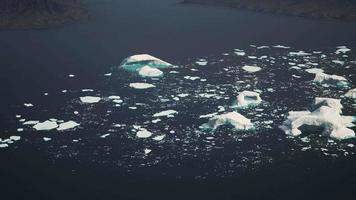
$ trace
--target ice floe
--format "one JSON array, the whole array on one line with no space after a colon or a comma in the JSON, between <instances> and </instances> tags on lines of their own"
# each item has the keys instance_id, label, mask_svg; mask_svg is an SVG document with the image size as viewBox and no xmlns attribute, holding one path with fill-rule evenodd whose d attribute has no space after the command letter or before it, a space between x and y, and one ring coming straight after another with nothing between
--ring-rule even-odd
<instances>
[{"instance_id":1,"label":"ice floe","mask_svg":"<svg viewBox=\"0 0 356 200\"><path fill-rule=\"evenodd\" d=\"M139 69L138 70L138 74L143 77L159 77L163 76L163 72L160 70L156 68L153 68L149 66L145 66Z\"/></svg>"},{"instance_id":2,"label":"ice floe","mask_svg":"<svg viewBox=\"0 0 356 200\"><path fill-rule=\"evenodd\" d=\"M347 85L347 79L341 76L335 75L331 75L320 72L318 73L316 73L315 76L314 81L319 83L328 84L334 85L341 86Z\"/></svg>"},{"instance_id":3,"label":"ice floe","mask_svg":"<svg viewBox=\"0 0 356 200\"><path fill-rule=\"evenodd\" d=\"M153 134L151 132L144 128L139 128L139 129L136 133L136 137L141 138L148 138L152 136Z\"/></svg>"},{"instance_id":4,"label":"ice floe","mask_svg":"<svg viewBox=\"0 0 356 200\"><path fill-rule=\"evenodd\" d=\"M56 129L60 131L71 129L72 129L80 125L80 124L74 121L70 121L66 122L59 124L59 127Z\"/></svg>"},{"instance_id":5,"label":"ice floe","mask_svg":"<svg viewBox=\"0 0 356 200\"><path fill-rule=\"evenodd\" d=\"M137 89L147 89L156 87L155 85L147 83L130 83L129 86L130 87Z\"/></svg>"},{"instance_id":6,"label":"ice floe","mask_svg":"<svg viewBox=\"0 0 356 200\"><path fill-rule=\"evenodd\" d=\"M54 129L58 127L58 125L56 121L46 120L48 121L41 122L34 125L34 126L32 127L38 131L46 131Z\"/></svg>"},{"instance_id":7,"label":"ice floe","mask_svg":"<svg viewBox=\"0 0 356 200\"><path fill-rule=\"evenodd\" d=\"M165 68L170 67L173 65L169 63L150 55L146 54L140 54L138 55L134 55L124 59L120 65L123 68L130 71L136 71L136 70L145 66L148 66L152 68Z\"/></svg>"},{"instance_id":8,"label":"ice floe","mask_svg":"<svg viewBox=\"0 0 356 200\"><path fill-rule=\"evenodd\" d=\"M332 138L340 140L345 139L354 138L355 134L353 130L348 128L354 126L353 121L355 121L355 117L351 116L345 116L341 115L342 111L342 106L339 99L325 98L315 98L314 102L311 109L306 111L290 111L286 120L280 128L288 135L295 136L302 134L301 127L305 125L324 128L323 134Z\"/></svg>"},{"instance_id":9,"label":"ice floe","mask_svg":"<svg viewBox=\"0 0 356 200\"><path fill-rule=\"evenodd\" d=\"M305 71L312 74L322 73L325 71L323 69L315 68L309 68L311 69L306 69Z\"/></svg>"},{"instance_id":10,"label":"ice floe","mask_svg":"<svg viewBox=\"0 0 356 200\"><path fill-rule=\"evenodd\" d=\"M174 110L165 110L167 111L162 111L158 113L156 113L152 116L155 117L166 117L164 116L169 117L174 117L175 114L178 114L178 112Z\"/></svg>"},{"instance_id":11,"label":"ice floe","mask_svg":"<svg viewBox=\"0 0 356 200\"><path fill-rule=\"evenodd\" d=\"M244 91L240 93L239 94L237 97L237 102L239 107L246 107L252 105L256 105L262 102L262 100L259 93L252 91Z\"/></svg>"},{"instance_id":12,"label":"ice floe","mask_svg":"<svg viewBox=\"0 0 356 200\"><path fill-rule=\"evenodd\" d=\"M98 103L101 99L101 97L89 96L83 96L85 97L80 97L81 102L84 103L90 104L94 103Z\"/></svg>"},{"instance_id":13,"label":"ice floe","mask_svg":"<svg viewBox=\"0 0 356 200\"><path fill-rule=\"evenodd\" d=\"M261 70L261 68L256 66L255 66L246 65L242 67L242 69L248 72L252 73L257 72Z\"/></svg>"},{"instance_id":14,"label":"ice floe","mask_svg":"<svg viewBox=\"0 0 356 200\"><path fill-rule=\"evenodd\" d=\"M356 99L356 88L349 90L345 95L345 97Z\"/></svg>"},{"instance_id":15,"label":"ice floe","mask_svg":"<svg viewBox=\"0 0 356 200\"><path fill-rule=\"evenodd\" d=\"M237 112L231 112L227 113L215 116L209 119L209 121L200 127L206 130L214 130L223 125L231 125L237 130L249 130L253 128L254 127L253 124L250 119L247 118Z\"/></svg>"}]
</instances>

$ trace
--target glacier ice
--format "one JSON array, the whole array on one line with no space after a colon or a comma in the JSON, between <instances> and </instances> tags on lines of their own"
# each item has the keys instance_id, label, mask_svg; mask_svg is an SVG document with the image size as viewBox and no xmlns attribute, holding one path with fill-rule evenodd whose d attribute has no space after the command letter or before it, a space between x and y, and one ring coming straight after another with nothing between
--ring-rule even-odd
<instances>
[{"instance_id":1,"label":"glacier ice","mask_svg":"<svg viewBox=\"0 0 356 200\"><path fill-rule=\"evenodd\" d=\"M293 111L289 112L288 116L284 123L280 127L287 135L296 136L300 135L302 133L300 129L303 125L305 125L324 128L323 134L332 138L340 140L345 139L354 138L355 134L353 130L348 128L354 126L355 117L351 116L345 116L341 115L343 107L339 99L323 98L317 97L314 102L310 109L306 111Z\"/></svg>"},{"instance_id":2,"label":"glacier ice","mask_svg":"<svg viewBox=\"0 0 356 200\"><path fill-rule=\"evenodd\" d=\"M262 100L259 93L251 91L244 91L240 93L239 94L237 97L238 106L241 107L246 107L252 105L256 105L262 102Z\"/></svg>"},{"instance_id":3,"label":"glacier ice","mask_svg":"<svg viewBox=\"0 0 356 200\"><path fill-rule=\"evenodd\" d=\"M129 71L136 71L141 68L145 66L148 66L152 68L167 68L172 66L173 65L169 63L150 55L146 54L137 54L139 55L134 55L127 58L123 60L119 67L121 67Z\"/></svg>"},{"instance_id":4,"label":"glacier ice","mask_svg":"<svg viewBox=\"0 0 356 200\"><path fill-rule=\"evenodd\" d=\"M129 86L130 87L137 89L145 89L154 88L155 86L155 85L147 83L130 83Z\"/></svg>"},{"instance_id":5,"label":"glacier ice","mask_svg":"<svg viewBox=\"0 0 356 200\"><path fill-rule=\"evenodd\" d=\"M138 69L138 74L142 77L159 77L163 76L163 72L160 70L159 69L148 66L143 66L142 68Z\"/></svg>"},{"instance_id":6,"label":"glacier ice","mask_svg":"<svg viewBox=\"0 0 356 200\"><path fill-rule=\"evenodd\" d=\"M239 113L237 112L231 112L227 113L215 116L209 119L209 121L200 127L206 130L214 130L223 125L232 125L235 129L240 130L249 130L253 128L254 127L252 122L250 120Z\"/></svg>"}]
</instances>

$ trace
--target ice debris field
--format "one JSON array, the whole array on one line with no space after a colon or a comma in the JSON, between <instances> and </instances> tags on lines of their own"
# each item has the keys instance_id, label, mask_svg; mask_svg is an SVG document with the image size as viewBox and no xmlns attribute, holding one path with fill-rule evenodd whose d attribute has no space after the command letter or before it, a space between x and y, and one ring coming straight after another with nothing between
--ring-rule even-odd
<instances>
[{"instance_id":1,"label":"ice debris field","mask_svg":"<svg viewBox=\"0 0 356 200\"><path fill-rule=\"evenodd\" d=\"M244 49L237 49L217 55L189 59L183 63L168 62L147 54L132 55L110 68L106 74L98 75L98 82L101 87L93 88L88 84L85 89L77 90L66 88L60 92L64 100L60 112L49 113L39 102L26 102L18 106L18 113L13 117L15 130L3 130L0 141L0 150L10 150L23 143L34 145L46 151L53 160L69 157L74 157L83 162L118 166L129 171L136 167L145 167L162 163L169 163L175 165L186 160L197 160L204 163L215 162L213 169L216 176L226 176L233 173L238 169L250 169L273 162L277 157L281 158L295 154L312 152L317 155L335 158L352 155L356 152L354 147L356 112L356 59L352 50L345 46L341 46L323 51L313 50L303 51L280 45L270 46L261 46L252 45ZM69 79L80 79L80 74L70 74L65 77ZM42 96L58 94L52 90Z\"/></svg>"}]
</instances>

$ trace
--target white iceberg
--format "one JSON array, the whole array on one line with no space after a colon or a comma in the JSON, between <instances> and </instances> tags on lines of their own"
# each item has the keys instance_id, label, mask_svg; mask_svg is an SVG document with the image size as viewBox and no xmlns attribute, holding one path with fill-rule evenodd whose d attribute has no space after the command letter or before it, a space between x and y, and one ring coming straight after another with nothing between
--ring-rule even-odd
<instances>
[{"instance_id":1,"label":"white iceberg","mask_svg":"<svg viewBox=\"0 0 356 200\"><path fill-rule=\"evenodd\" d=\"M130 87L137 89L147 89L156 87L155 85L147 83L130 83L129 86Z\"/></svg>"},{"instance_id":2,"label":"white iceberg","mask_svg":"<svg viewBox=\"0 0 356 200\"><path fill-rule=\"evenodd\" d=\"M235 112L230 112L228 113L227 113L215 116L209 119L209 121L201 126L201 128L209 130L214 130L223 125L232 125L235 129L240 130L249 130L254 128L253 124L250 120L239 113Z\"/></svg>"},{"instance_id":3,"label":"white iceberg","mask_svg":"<svg viewBox=\"0 0 356 200\"><path fill-rule=\"evenodd\" d=\"M101 99L100 97L90 96L83 96L85 97L80 97L81 102L84 103L90 104L94 103L98 103Z\"/></svg>"},{"instance_id":4,"label":"white iceberg","mask_svg":"<svg viewBox=\"0 0 356 200\"><path fill-rule=\"evenodd\" d=\"M347 79L341 76L335 75L331 75L320 72L321 73L316 73L315 76L314 81L319 83L326 84L330 84L339 86L343 86L347 85Z\"/></svg>"},{"instance_id":5,"label":"white iceberg","mask_svg":"<svg viewBox=\"0 0 356 200\"><path fill-rule=\"evenodd\" d=\"M141 138L148 138L152 136L153 134L151 132L144 128L141 128L137 131L136 136L136 137Z\"/></svg>"},{"instance_id":6,"label":"white iceberg","mask_svg":"<svg viewBox=\"0 0 356 200\"><path fill-rule=\"evenodd\" d=\"M345 97L356 99L356 88L349 90L345 95Z\"/></svg>"},{"instance_id":7,"label":"white iceberg","mask_svg":"<svg viewBox=\"0 0 356 200\"><path fill-rule=\"evenodd\" d=\"M243 69L244 70L251 73L257 72L261 70L261 68L256 66L252 66L246 65L242 67Z\"/></svg>"},{"instance_id":8,"label":"white iceberg","mask_svg":"<svg viewBox=\"0 0 356 200\"><path fill-rule=\"evenodd\" d=\"M174 117L174 114L177 114L178 112L174 110L165 110L167 111L162 111L158 113L156 113L152 116L155 117L165 117L163 116L170 117Z\"/></svg>"},{"instance_id":9,"label":"white iceberg","mask_svg":"<svg viewBox=\"0 0 356 200\"><path fill-rule=\"evenodd\" d=\"M38 131L46 131L54 129L58 127L58 125L56 121L52 121L49 120L39 123L36 124L32 127Z\"/></svg>"},{"instance_id":10,"label":"white iceberg","mask_svg":"<svg viewBox=\"0 0 356 200\"><path fill-rule=\"evenodd\" d=\"M139 69L138 70L138 74L142 77L159 77L163 76L163 72L160 70L156 68L153 68L149 66L145 66Z\"/></svg>"},{"instance_id":11,"label":"white iceberg","mask_svg":"<svg viewBox=\"0 0 356 200\"><path fill-rule=\"evenodd\" d=\"M67 121L69 122L65 122L58 125L60 126L56 129L60 131L64 130L71 129L72 129L80 125L81 124L79 124L74 121Z\"/></svg>"},{"instance_id":12,"label":"white iceberg","mask_svg":"<svg viewBox=\"0 0 356 200\"><path fill-rule=\"evenodd\" d=\"M237 97L237 102L239 107L247 107L247 106L260 104L262 101L262 100L259 93L251 91L244 91L240 93L239 94Z\"/></svg>"},{"instance_id":13,"label":"white iceberg","mask_svg":"<svg viewBox=\"0 0 356 200\"><path fill-rule=\"evenodd\" d=\"M312 107L309 111L291 111L288 116L286 120L280 128L288 135L295 136L299 135L303 132L299 129L303 126L306 125L314 127L320 127L324 129L322 134L331 138L341 140L345 139L354 138L355 134L353 130L348 128L354 126L353 122L354 122L356 118L352 116L345 116L341 115L342 111L342 106L339 99L325 98L316 98Z\"/></svg>"},{"instance_id":14,"label":"white iceberg","mask_svg":"<svg viewBox=\"0 0 356 200\"><path fill-rule=\"evenodd\" d=\"M145 66L148 66L154 68L167 68L172 66L173 65L169 63L150 55L146 54L140 54L138 55L134 55L124 59L120 65L123 68L129 71L136 71L141 68Z\"/></svg>"}]
</instances>

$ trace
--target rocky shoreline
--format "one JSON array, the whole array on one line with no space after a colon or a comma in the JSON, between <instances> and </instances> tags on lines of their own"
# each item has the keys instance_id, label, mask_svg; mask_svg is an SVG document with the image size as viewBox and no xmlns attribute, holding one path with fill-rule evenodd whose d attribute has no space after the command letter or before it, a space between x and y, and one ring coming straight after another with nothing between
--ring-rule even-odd
<instances>
[{"instance_id":1,"label":"rocky shoreline","mask_svg":"<svg viewBox=\"0 0 356 200\"><path fill-rule=\"evenodd\" d=\"M189 3L207 5L213 5L226 7L247 10L269 13L287 15L321 19L336 19L356 22L356 0L183 0L182 4L183 3Z\"/></svg>"},{"instance_id":2,"label":"rocky shoreline","mask_svg":"<svg viewBox=\"0 0 356 200\"><path fill-rule=\"evenodd\" d=\"M7 5L6 0L0 0L0 28L21 28L43 28L70 23L87 18L88 14L86 10L83 2L79 0L51 0L47 1L45 0L39 1L33 0L29 0L22 5L14 4ZM29 2L32 1L36 3L30 4Z\"/></svg>"}]
</instances>

